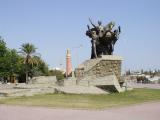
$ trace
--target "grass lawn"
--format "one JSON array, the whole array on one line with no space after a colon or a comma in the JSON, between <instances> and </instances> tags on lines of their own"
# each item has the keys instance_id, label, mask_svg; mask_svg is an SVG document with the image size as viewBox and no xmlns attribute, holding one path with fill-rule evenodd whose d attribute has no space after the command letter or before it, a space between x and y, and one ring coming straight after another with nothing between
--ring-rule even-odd
<instances>
[{"instance_id":1,"label":"grass lawn","mask_svg":"<svg viewBox=\"0 0 160 120\"><path fill-rule=\"evenodd\" d=\"M0 104L18 105L33 106L55 107L58 108L76 108L95 109L104 109L110 107L116 107L120 106L129 105L146 102L153 101L160 101L160 90L154 89L135 89L132 91L125 92L123 93L115 93L107 95L86 95L82 94L78 95L74 94L53 94L37 95L29 97L25 97L25 96L13 98L8 98L0 99Z\"/></svg>"}]
</instances>

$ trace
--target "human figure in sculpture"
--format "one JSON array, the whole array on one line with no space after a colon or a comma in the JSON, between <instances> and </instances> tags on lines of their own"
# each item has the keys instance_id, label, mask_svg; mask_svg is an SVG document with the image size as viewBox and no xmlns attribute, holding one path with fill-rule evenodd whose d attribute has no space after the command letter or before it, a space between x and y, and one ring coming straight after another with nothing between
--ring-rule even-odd
<instances>
[{"instance_id":1,"label":"human figure in sculpture","mask_svg":"<svg viewBox=\"0 0 160 120\"><path fill-rule=\"evenodd\" d=\"M113 26L114 28L115 24L114 22L111 22L105 26L103 26L101 21L98 21L98 25L93 24L93 22L89 19L90 22L93 27L94 28L90 28L90 27L91 26L87 25L88 26L88 30L86 31L86 35L90 37L91 39L92 46L91 59L93 59L101 56L102 55L112 55L114 50L114 46L116 42L118 39L119 35L121 31L120 26L119 26L117 30L116 28L113 32Z\"/></svg>"}]
</instances>

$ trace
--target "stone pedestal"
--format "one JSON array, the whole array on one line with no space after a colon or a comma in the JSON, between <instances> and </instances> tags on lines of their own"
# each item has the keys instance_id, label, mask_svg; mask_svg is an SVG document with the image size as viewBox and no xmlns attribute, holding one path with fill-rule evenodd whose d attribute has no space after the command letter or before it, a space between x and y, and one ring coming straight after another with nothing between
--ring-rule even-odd
<instances>
[{"instance_id":1,"label":"stone pedestal","mask_svg":"<svg viewBox=\"0 0 160 120\"><path fill-rule=\"evenodd\" d=\"M64 86L76 86L76 88L80 88L81 90L81 86L86 87L84 88L91 87L98 88L104 91L104 92L108 91L109 93L112 92L124 92L125 90L125 88L119 83L123 83L123 81L121 79L121 71L122 57L114 55L102 55L101 58L87 60L78 66L75 70L75 78L73 79L64 81ZM87 91L90 89L86 89L83 91Z\"/></svg>"},{"instance_id":2,"label":"stone pedestal","mask_svg":"<svg viewBox=\"0 0 160 120\"><path fill-rule=\"evenodd\" d=\"M122 57L114 55L102 55L101 58L93 59L88 60L84 62L75 69L75 75L78 81L80 81L82 79L86 78L95 79L99 77L104 77L109 75L113 75L113 74L117 77L118 81L120 81L121 71L121 69Z\"/></svg>"}]
</instances>

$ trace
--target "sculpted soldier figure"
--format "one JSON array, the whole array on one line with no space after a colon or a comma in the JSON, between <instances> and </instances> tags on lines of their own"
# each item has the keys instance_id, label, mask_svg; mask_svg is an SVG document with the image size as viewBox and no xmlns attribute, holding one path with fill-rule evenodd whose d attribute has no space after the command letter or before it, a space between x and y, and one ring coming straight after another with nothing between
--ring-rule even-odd
<instances>
[{"instance_id":1,"label":"sculpted soldier figure","mask_svg":"<svg viewBox=\"0 0 160 120\"><path fill-rule=\"evenodd\" d=\"M92 47L91 58L92 59L102 56L100 55L112 55L114 50L114 45L118 39L119 35L121 32L120 26L119 25L118 29L113 30L113 28L115 25L115 23L113 22L108 23L106 26L102 26L102 22L100 21L98 21L98 25L97 26L89 19L90 22L93 27L91 29L89 25L87 25L88 29L85 34L91 38Z\"/></svg>"}]
</instances>

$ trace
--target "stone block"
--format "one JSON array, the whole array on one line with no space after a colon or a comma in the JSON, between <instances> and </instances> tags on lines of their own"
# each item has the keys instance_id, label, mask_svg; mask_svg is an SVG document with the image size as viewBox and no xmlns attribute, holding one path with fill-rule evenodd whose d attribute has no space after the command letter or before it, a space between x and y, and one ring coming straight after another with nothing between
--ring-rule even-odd
<instances>
[{"instance_id":1,"label":"stone block","mask_svg":"<svg viewBox=\"0 0 160 120\"><path fill-rule=\"evenodd\" d=\"M79 64L80 68L78 68L75 70L81 69L81 71L80 72L84 74L82 78L87 76L91 76L96 75L97 77L102 76L104 76L108 74L109 73L115 73L118 79L119 77L120 79L121 71L121 65L122 57L121 57L114 55L102 55L102 57L100 58L88 60L83 63L80 66ZM77 77L79 76L77 75L76 75Z\"/></svg>"}]
</instances>

